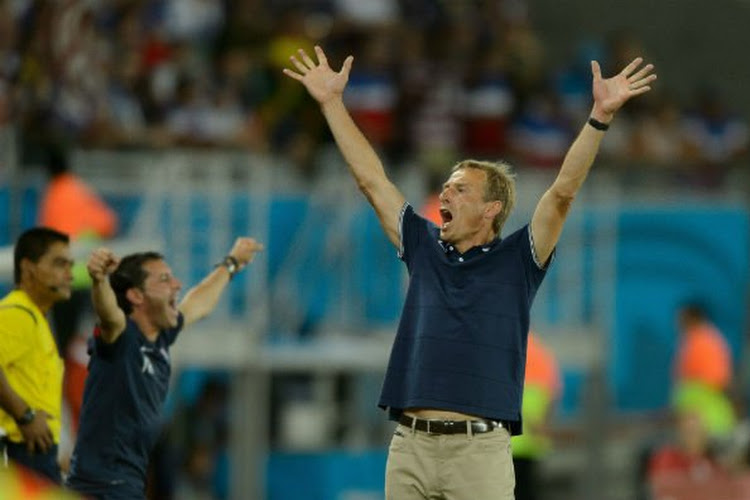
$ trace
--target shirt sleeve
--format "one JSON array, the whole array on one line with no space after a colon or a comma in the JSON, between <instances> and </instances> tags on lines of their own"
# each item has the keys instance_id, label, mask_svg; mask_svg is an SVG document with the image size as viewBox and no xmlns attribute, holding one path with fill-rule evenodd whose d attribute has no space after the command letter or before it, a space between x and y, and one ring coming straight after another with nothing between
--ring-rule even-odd
<instances>
[{"instance_id":1,"label":"shirt sleeve","mask_svg":"<svg viewBox=\"0 0 750 500\"><path fill-rule=\"evenodd\" d=\"M129 334L129 330L127 326L123 332L118 337L115 341L110 343L106 342L101 338L99 326L95 326L93 337L89 341L89 354L104 359L113 359L122 353L124 349L123 345L128 341Z\"/></svg>"},{"instance_id":2,"label":"shirt sleeve","mask_svg":"<svg viewBox=\"0 0 750 500\"><path fill-rule=\"evenodd\" d=\"M417 248L427 236L430 226L434 226L433 224L417 214L409 203L405 203L402 208L400 218L400 247L398 255L400 259L409 265Z\"/></svg>"},{"instance_id":3,"label":"shirt sleeve","mask_svg":"<svg viewBox=\"0 0 750 500\"><path fill-rule=\"evenodd\" d=\"M533 235L530 229L530 225L526 225L526 230L528 234L528 238L530 247L530 252L533 260L537 267L541 270L546 271L552 263L556 254L556 246L552 251L552 252L546 262L541 262L537 255L534 243Z\"/></svg>"},{"instance_id":4,"label":"shirt sleeve","mask_svg":"<svg viewBox=\"0 0 750 500\"><path fill-rule=\"evenodd\" d=\"M29 343L30 333L35 327L34 318L27 311L20 308L10 307L0 310L0 367L8 366L25 355L25 354L34 347Z\"/></svg>"},{"instance_id":5,"label":"shirt sleeve","mask_svg":"<svg viewBox=\"0 0 750 500\"><path fill-rule=\"evenodd\" d=\"M529 285L534 294L541 283L554 259L555 253L555 249L546 263L540 263L535 253L533 239L529 225L527 224L506 238L506 240L514 240L520 254L520 258L525 270Z\"/></svg>"}]
</instances>

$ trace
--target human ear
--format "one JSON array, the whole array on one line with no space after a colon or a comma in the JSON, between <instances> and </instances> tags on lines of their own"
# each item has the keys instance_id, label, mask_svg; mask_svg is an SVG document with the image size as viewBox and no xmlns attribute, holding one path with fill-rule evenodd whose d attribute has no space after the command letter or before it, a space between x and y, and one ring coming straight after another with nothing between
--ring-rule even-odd
<instances>
[{"instance_id":1,"label":"human ear","mask_svg":"<svg viewBox=\"0 0 750 500\"><path fill-rule=\"evenodd\" d=\"M134 287L126 290L126 298L134 305L143 303L143 292L139 289Z\"/></svg>"},{"instance_id":2,"label":"human ear","mask_svg":"<svg viewBox=\"0 0 750 500\"><path fill-rule=\"evenodd\" d=\"M488 203L485 209L485 218L493 219L501 212L503 205L502 201L496 200Z\"/></svg>"}]
</instances>

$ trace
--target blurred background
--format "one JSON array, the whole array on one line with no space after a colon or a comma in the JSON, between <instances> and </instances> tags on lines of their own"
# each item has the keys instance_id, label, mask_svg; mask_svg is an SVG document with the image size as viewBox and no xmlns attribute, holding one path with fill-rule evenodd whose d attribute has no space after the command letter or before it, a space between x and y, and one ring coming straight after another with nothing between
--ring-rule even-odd
<instances>
[{"instance_id":1,"label":"blurred background","mask_svg":"<svg viewBox=\"0 0 750 500\"><path fill-rule=\"evenodd\" d=\"M748 319L750 69L743 50L750 45L750 2L685 0L602 2L583 0L0 0L0 280L3 293L12 287L11 245L21 231L40 222L70 231L79 262L94 245L107 244L120 253L148 249L162 250L187 290L226 254L236 235L250 235L266 244L265 253L233 280L216 313L181 336L173 355L173 382L160 443L152 458L151 499L382 500L386 449L393 426L375 405L405 291L404 269L347 172L318 109L302 86L281 74L294 50L321 44L336 69L348 54L356 56L345 98L352 115L384 159L390 175L412 203L428 216L437 190L456 161L467 157L510 160L517 172L518 206L505 231L526 223L590 110L590 59L599 60L607 77L638 55L655 64L659 78L650 94L630 103L617 115L558 246L557 256L532 309L532 329L557 363L556 388L538 401L539 432L545 440L522 458L538 464L538 499L750 499L747 471ZM74 300L54 312L54 325L66 363L67 451L72 447L87 359L85 344L93 326L84 271L78 274ZM707 344L689 342L703 334Z\"/></svg>"}]
</instances>

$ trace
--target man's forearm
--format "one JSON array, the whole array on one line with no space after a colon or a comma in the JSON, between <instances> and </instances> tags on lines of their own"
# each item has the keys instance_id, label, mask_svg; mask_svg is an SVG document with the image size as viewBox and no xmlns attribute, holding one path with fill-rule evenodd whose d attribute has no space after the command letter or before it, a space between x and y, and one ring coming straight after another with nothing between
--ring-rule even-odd
<instances>
[{"instance_id":1,"label":"man's forearm","mask_svg":"<svg viewBox=\"0 0 750 500\"><path fill-rule=\"evenodd\" d=\"M586 123L567 152L557 177L553 185L553 189L557 195L563 198L573 199L584 182L598 152L604 132L597 129Z\"/></svg>"},{"instance_id":2,"label":"man's forearm","mask_svg":"<svg viewBox=\"0 0 750 500\"><path fill-rule=\"evenodd\" d=\"M123 314L122 310L118 307L116 296L109 283L108 278L104 278L100 281L94 280L92 287L92 302L97 316L101 325L105 327L118 324Z\"/></svg>"},{"instance_id":3,"label":"man's forearm","mask_svg":"<svg viewBox=\"0 0 750 500\"><path fill-rule=\"evenodd\" d=\"M2 369L0 369L0 407L13 418L17 419L21 417L28 407L27 403L14 391L8 382L6 377Z\"/></svg>"},{"instance_id":4,"label":"man's forearm","mask_svg":"<svg viewBox=\"0 0 750 500\"><path fill-rule=\"evenodd\" d=\"M190 323L206 316L212 312L216 306L230 278L229 272L225 266L219 266L210 273L199 283L188 291L180 305L180 309L185 316L185 322Z\"/></svg>"},{"instance_id":5,"label":"man's forearm","mask_svg":"<svg viewBox=\"0 0 750 500\"><path fill-rule=\"evenodd\" d=\"M321 108L337 144L359 187L364 191L370 186L386 177L383 165L373 148L359 129L351 117L343 102L339 97L323 104Z\"/></svg>"}]
</instances>

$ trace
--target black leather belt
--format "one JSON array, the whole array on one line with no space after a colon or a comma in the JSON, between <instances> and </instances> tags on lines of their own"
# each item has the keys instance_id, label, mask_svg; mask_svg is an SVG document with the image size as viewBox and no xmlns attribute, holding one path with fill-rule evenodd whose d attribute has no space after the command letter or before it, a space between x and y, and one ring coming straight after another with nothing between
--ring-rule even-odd
<instances>
[{"instance_id":1,"label":"black leather belt","mask_svg":"<svg viewBox=\"0 0 750 500\"><path fill-rule=\"evenodd\" d=\"M415 418L403 413L399 419L399 423L403 425L416 430L433 434L479 434L493 431L504 427L508 429L507 425L503 421L483 420L436 420Z\"/></svg>"}]
</instances>

